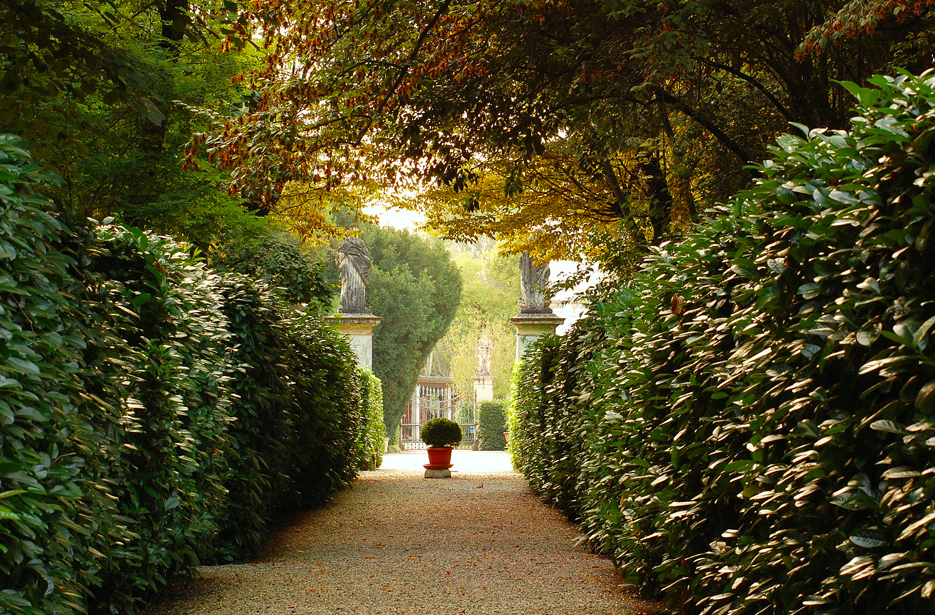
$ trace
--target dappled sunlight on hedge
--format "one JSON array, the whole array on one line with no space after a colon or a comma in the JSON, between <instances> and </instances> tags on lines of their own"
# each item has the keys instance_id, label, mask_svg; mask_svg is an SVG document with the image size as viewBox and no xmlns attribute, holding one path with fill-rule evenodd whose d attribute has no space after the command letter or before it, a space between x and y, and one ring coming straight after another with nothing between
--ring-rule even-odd
<instances>
[{"instance_id":1,"label":"dappled sunlight on hedge","mask_svg":"<svg viewBox=\"0 0 935 615\"><path fill-rule=\"evenodd\" d=\"M874 89L850 88L861 104L850 132L815 131L781 137L754 188L712 212L697 232L650 255L631 287L610 289L566 338L541 340L518 373L511 446L517 463L535 490L581 523L594 547L610 554L634 584L682 609L721 615L764 613L923 613L932 610L935 581L935 252L932 239L935 214L931 196L935 165L935 72L918 77L874 78Z\"/></svg>"}]
</instances>

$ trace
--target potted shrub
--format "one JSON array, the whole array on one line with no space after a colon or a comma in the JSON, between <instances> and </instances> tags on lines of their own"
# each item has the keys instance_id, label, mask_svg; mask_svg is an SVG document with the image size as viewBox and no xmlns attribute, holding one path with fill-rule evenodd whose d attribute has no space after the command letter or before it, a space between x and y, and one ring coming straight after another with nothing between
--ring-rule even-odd
<instances>
[{"instance_id":1,"label":"potted shrub","mask_svg":"<svg viewBox=\"0 0 935 615\"><path fill-rule=\"evenodd\" d=\"M446 418L434 418L427 421L420 430L421 440L428 445L429 464L423 466L428 470L441 470L451 468L452 447L460 443L462 437L461 426L456 422Z\"/></svg>"}]
</instances>

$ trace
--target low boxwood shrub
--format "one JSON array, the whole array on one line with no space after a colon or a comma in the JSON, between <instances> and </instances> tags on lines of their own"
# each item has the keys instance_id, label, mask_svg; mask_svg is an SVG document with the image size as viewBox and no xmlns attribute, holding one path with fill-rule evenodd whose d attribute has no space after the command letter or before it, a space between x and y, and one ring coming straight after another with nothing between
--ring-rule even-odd
<instances>
[{"instance_id":1,"label":"low boxwood shrub","mask_svg":"<svg viewBox=\"0 0 935 615\"><path fill-rule=\"evenodd\" d=\"M420 430L420 437L423 442L431 447L455 447L460 443L462 436L461 429L457 422L444 417L437 417L427 420Z\"/></svg>"},{"instance_id":2,"label":"low boxwood shrub","mask_svg":"<svg viewBox=\"0 0 935 615\"><path fill-rule=\"evenodd\" d=\"M479 450L506 450L506 441L503 432L507 431L507 424L503 401L485 401L478 404L478 414L477 418L478 426Z\"/></svg>"},{"instance_id":3,"label":"low boxwood shrub","mask_svg":"<svg viewBox=\"0 0 935 615\"><path fill-rule=\"evenodd\" d=\"M359 374L360 380L361 402L363 410L363 424L357 446L359 452L358 463L358 468L362 470L375 470L381 466L385 447L385 429L383 411L383 397L381 381L367 367L361 367Z\"/></svg>"},{"instance_id":4,"label":"low boxwood shrub","mask_svg":"<svg viewBox=\"0 0 935 615\"><path fill-rule=\"evenodd\" d=\"M781 137L754 188L714 211L697 232L652 254L631 286L605 291L588 318L560 344L544 339L522 365L514 401L513 449L519 466L541 494L578 516L594 546L611 554L633 582L685 612L733 615L760 613L922 613L932 610L935 591L935 403L935 250L930 239L935 220L931 194L935 165L935 73L874 78L872 88L849 87L861 103L850 132L819 130Z\"/></svg>"}]
</instances>

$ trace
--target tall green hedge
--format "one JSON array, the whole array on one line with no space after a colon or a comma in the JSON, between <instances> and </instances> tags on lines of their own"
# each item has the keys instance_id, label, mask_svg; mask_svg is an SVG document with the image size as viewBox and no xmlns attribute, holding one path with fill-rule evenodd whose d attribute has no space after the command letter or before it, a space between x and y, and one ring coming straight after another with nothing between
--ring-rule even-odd
<instances>
[{"instance_id":1,"label":"tall green hedge","mask_svg":"<svg viewBox=\"0 0 935 615\"><path fill-rule=\"evenodd\" d=\"M100 573L104 583L96 594L107 607L130 604L137 595L155 592L171 577L195 568L217 528L217 511L223 507L223 481L227 468L227 431L232 397L228 386L230 337L216 278L173 241L137 230L107 225L98 228L100 251L91 264L114 300L109 307L132 315L117 332L123 342L119 354L108 358L114 371L111 392L121 412L120 420L107 432L112 449L112 473L106 477L120 517L128 518L127 531L105 551Z\"/></svg>"},{"instance_id":2,"label":"tall green hedge","mask_svg":"<svg viewBox=\"0 0 935 615\"><path fill-rule=\"evenodd\" d=\"M477 417L478 425L479 450L506 450L506 440L504 433L507 429L506 415L503 401L486 401L479 404Z\"/></svg>"},{"instance_id":3,"label":"tall green hedge","mask_svg":"<svg viewBox=\"0 0 935 615\"><path fill-rule=\"evenodd\" d=\"M367 420L359 390L362 377L346 340L311 315L292 311L262 283L235 274L220 278L173 240L107 223L95 227L65 219L36 189L53 179L31 164L28 152L12 137L0 136L0 375L0 612L32 615L138 612L143 601L175 577L190 574L201 562L241 560L257 548L275 507L317 505L355 476L365 452Z\"/></svg>"},{"instance_id":4,"label":"tall green hedge","mask_svg":"<svg viewBox=\"0 0 935 615\"><path fill-rule=\"evenodd\" d=\"M228 428L228 471L223 484L228 493L227 505L218 515L219 533L215 536L212 561L224 562L241 560L252 555L264 540L268 523L287 481L287 443L290 437L290 415L293 401L289 389L289 366L282 363L285 343L281 312L276 297L265 286L238 274L225 274L219 289L224 298L223 308L232 337L230 358L232 370L230 388L238 397L231 409L233 421Z\"/></svg>"},{"instance_id":5,"label":"tall green hedge","mask_svg":"<svg viewBox=\"0 0 935 615\"><path fill-rule=\"evenodd\" d=\"M290 366L290 390L292 398L291 435L287 447L289 484L283 494L283 505L293 507L317 506L325 502L334 491L342 488L357 474L359 453L356 448L365 417L362 411L355 356L347 339L313 315L296 312L287 321L287 342L283 362Z\"/></svg>"},{"instance_id":6,"label":"tall green hedge","mask_svg":"<svg viewBox=\"0 0 935 615\"><path fill-rule=\"evenodd\" d=\"M366 416L364 427L361 431L358 446L360 453L358 464L360 470L375 470L381 466L385 447L385 431L382 386L380 380L367 368L360 368L360 381L362 404L363 410Z\"/></svg>"},{"instance_id":7,"label":"tall green hedge","mask_svg":"<svg viewBox=\"0 0 935 615\"><path fill-rule=\"evenodd\" d=\"M916 77L874 78L872 88L850 87L860 104L850 132L820 130L781 138L755 187L714 212L697 232L652 254L631 287L609 291L585 320L563 340L543 340L522 368L514 404L514 455L535 490L580 520L594 546L610 553L633 582L685 612L725 615L764 613L925 613L935 611L935 251L932 240L935 212L931 199L935 165L935 72Z\"/></svg>"},{"instance_id":8,"label":"tall green hedge","mask_svg":"<svg viewBox=\"0 0 935 615\"><path fill-rule=\"evenodd\" d=\"M88 577L75 562L85 562L90 529L83 519L88 513L104 505L103 496L86 488L85 474L97 472L101 435L94 422L93 402L83 395L80 373L88 338L81 326L81 280L75 275L76 257L65 243L70 230L59 219L52 205L35 190L53 179L36 167L17 139L0 134L0 579L0 611L5 613L50 614L80 611Z\"/></svg>"}]
</instances>

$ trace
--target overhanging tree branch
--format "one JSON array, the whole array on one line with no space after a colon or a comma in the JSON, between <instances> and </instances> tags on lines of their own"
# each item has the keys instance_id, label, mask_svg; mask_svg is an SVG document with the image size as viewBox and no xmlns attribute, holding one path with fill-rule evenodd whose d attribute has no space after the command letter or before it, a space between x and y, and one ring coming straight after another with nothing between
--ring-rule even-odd
<instances>
[{"instance_id":1,"label":"overhanging tree branch","mask_svg":"<svg viewBox=\"0 0 935 615\"><path fill-rule=\"evenodd\" d=\"M658 101L664 102L674 109L680 111L700 125L745 163L751 162L752 158L746 150L739 145L736 141L732 139L717 126L694 109L677 97L665 91L660 88L656 88L654 92Z\"/></svg>"}]
</instances>

